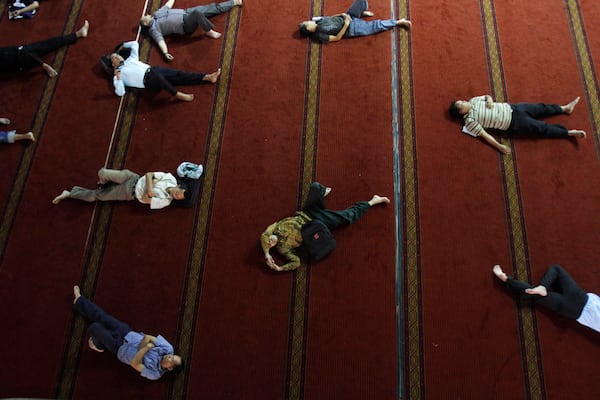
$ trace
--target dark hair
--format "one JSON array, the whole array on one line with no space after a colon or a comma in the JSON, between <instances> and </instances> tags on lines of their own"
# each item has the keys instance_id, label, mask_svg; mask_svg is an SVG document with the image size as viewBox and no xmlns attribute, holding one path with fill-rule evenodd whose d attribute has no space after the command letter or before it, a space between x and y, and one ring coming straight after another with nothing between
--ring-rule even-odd
<instances>
[{"instance_id":1,"label":"dark hair","mask_svg":"<svg viewBox=\"0 0 600 400\"><path fill-rule=\"evenodd\" d=\"M463 117L463 116L458 108L456 104L456 101L452 101L449 108L449 112L452 117L458 119L462 119Z\"/></svg>"},{"instance_id":2,"label":"dark hair","mask_svg":"<svg viewBox=\"0 0 600 400\"><path fill-rule=\"evenodd\" d=\"M306 37L310 36L313 32L309 31L306 26L306 22L303 22L299 25L299 29L301 36Z\"/></svg>"},{"instance_id":3,"label":"dark hair","mask_svg":"<svg viewBox=\"0 0 600 400\"><path fill-rule=\"evenodd\" d=\"M190 189L189 191L189 186L184 182L179 182L178 185L179 188L184 191L184 199L188 199L189 197Z\"/></svg>"},{"instance_id":4,"label":"dark hair","mask_svg":"<svg viewBox=\"0 0 600 400\"><path fill-rule=\"evenodd\" d=\"M181 363L173 366L170 372L174 374L176 374L184 370L184 362L183 358L180 357Z\"/></svg>"}]
</instances>

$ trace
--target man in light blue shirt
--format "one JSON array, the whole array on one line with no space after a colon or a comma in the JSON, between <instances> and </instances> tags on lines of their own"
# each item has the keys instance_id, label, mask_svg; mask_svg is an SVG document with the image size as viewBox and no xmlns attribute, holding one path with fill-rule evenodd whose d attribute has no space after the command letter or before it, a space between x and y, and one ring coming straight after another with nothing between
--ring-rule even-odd
<instances>
[{"instance_id":1,"label":"man in light blue shirt","mask_svg":"<svg viewBox=\"0 0 600 400\"><path fill-rule=\"evenodd\" d=\"M92 321L88 329L90 336L88 344L91 349L102 353L107 349L116 356L122 362L131 366L139 372L142 377L152 380L160 379L168 371L178 371L182 369L183 362L180 356L174 354L172 345L160 335L156 337L133 331L129 325L118 320L107 313L101 308L80 294L79 286L74 286L74 298L73 307L75 311L84 316L87 320Z\"/></svg>"},{"instance_id":2,"label":"man in light blue shirt","mask_svg":"<svg viewBox=\"0 0 600 400\"><path fill-rule=\"evenodd\" d=\"M131 50L130 55L125 59L117 53L111 54L110 58L114 70L113 83L115 89L115 93L119 96L124 96L126 87L145 88L155 91L165 90L175 97L179 100L188 101L192 101L194 98L193 94L189 94L178 91L174 86L185 85L193 85L209 83L215 84L221 72L220 69L210 74L186 72L174 69L148 65L139 60L139 44L135 41L128 41L121 46Z\"/></svg>"}]
</instances>

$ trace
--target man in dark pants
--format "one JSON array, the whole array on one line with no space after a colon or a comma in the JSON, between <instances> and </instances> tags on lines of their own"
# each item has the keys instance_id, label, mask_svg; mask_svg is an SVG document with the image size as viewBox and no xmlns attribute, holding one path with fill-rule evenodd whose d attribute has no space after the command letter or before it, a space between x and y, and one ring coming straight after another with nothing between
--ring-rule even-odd
<instances>
[{"instance_id":1,"label":"man in dark pants","mask_svg":"<svg viewBox=\"0 0 600 400\"><path fill-rule=\"evenodd\" d=\"M182 360L180 356L173 354L173 346L160 335L156 337L134 331L129 325L118 320L107 313L97 305L81 295L79 286L74 286L74 294L73 309L91 322L87 332L91 335L88 341L89 348L98 352L102 352L106 349L117 356L120 361L133 367L146 379L157 380L168 371L179 371L182 367Z\"/></svg>"},{"instance_id":2,"label":"man in dark pants","mask_svg":"<svg viewBox=\"0 0 600 400\"><path fill-rule=\"evenodd\" d=\"M485 130L494 129L511 134L522 132L529 133L549 138L572 137L585 138L587 132L576 129L568 129L558 124L549 124L537 119L562 114L570 115L579 101L579 97L564 105L537 103L519 103L511 104L503 102L494 102L491 96L485 95L472 98L468 101L462 100L452 101L449 110L451 116L464 122L463 132L474 137L481 137L490 145L503 154L510 154L511 150L509 146L501 144L490 134Z\"/></svg>"},{"instance_id":3,"label":"man in dark pants","mask_svg":"<svg viewBox=\"0 0 600 400\"><path fill-rule=\"evenodd\" d=\"M2 47L0 49L0 72L21 72L32 68L41 66L45 70L49 77L55 77L58 73L49 65L43 62L40 58L47 54L55 51L62 47L73 44L80 38L88 37L89 24L87 19L83 26L77 31L68 35L56 37L26 45Z\"/></svg>"},{"instance_id":4,"label":"man in dark pants","mask_svg":"<svg viewBox=\"0 0 600 400\"><path fill-rule=\"evenodd\" d=\"M596 331L600 332L600 297L593 293L587 293L581 289L572 277L560 265L551 265L540 281L539 285L535 287L508 276L504 273L499 265L495 265L492 272L504 283L506 287L519 297L530 300L547 308L569 319L574 319L581 324L587 326Z\"/></svg>"},{"instance_id":5,"label":"man in dark pants","mask_svg":"<svg viewBox=\"0 0 600 400\"><path fill-rule=\"evenodd\" d=\"M194 98L193 94L189 94L178 91L174 86L181 85L193 85L209 83L215 84L221 72L221 68L210 74L189 72L149 65L144 63L139 60L139 44L135 41L130 41L123 44L122 47L132 50L130 54L125 60L120 54L116 53L111 54L110 58L114 71L113 84L115 88L115 93L119 96L124 96L126 87L145 88L155 91L165 90L179 100L186 101L192 101Z\"/></svg>"},{"instance_id":6,"label":"man in dark pants","mask_svg":"<svg viewBox=\"0 0 600 400\"><path fill-rule=\"evenodd\" d=\"M304 208L291 217L285 218L269 226L262 234L260 240L267 264L272 269L278 271L294 270L300 266L300 259L294 250L302 244L301 230L304 225L314 219L320 220L332 231L337 228L352 224L362 217L371 207L377 204L386 204L390 202L389 198L374 195L371 200L358 202L348 208L338 211L325 209L325 197L330 193L331 188L326 187L317 182L312 182ZM288 262L281 266L276 264L269 252L274 247Z\"/></svg>"},{"instance_id":7,"label":"man in dark pants","mask_svg":"<svg viewBox=\"0 0 600 400\"><path fill-rule=\"evenodd\" d=\"M180 35L191 35L199 28L203 31L205 36L216 39L222 35L213 29L215 25L208 18L224 13L230 10L235 6L242 6L242 0L230 0L219 3L212 3L205 5L201 5L185 9L178 9L172 8L174 4L174 0L169 0L152 15L145 15L141 17L140 24L143 28L147 29L149 34L156 43L167 61L175 59L169 52L164 36L175 34Z\"/></svg>"}]
</instances>

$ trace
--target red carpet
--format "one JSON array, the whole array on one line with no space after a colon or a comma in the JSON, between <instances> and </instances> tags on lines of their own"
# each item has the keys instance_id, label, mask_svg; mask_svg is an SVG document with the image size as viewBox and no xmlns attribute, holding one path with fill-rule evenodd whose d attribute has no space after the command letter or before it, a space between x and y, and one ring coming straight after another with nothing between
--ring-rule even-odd
<instances>
[{"instance_id":1,"label":"red carpet","mask_svg":"<svg viewBox=\"0 0 600 400\"><path fill-rule=\"evenodd\" d=\"M508 1L408 2L370 2L377 18L410 16L414 28L324 46L312 45L297 34L297 24L312 15L342 13L349 5L339 0L277 3L254 0L212 20L223 38L185 37L167 39L175 68L206 73L223 68L219 83L183 89L196 95L193 103L178 103L164 95L131 91L120 103L97 60L121 41L134 39L145 2L42 2L38 15L31 21L9 22L5 0L0 1L0 45L26 43L78 29L86 18L91 23L90 36L46 59L60 74L51 80L41 71L1 76L0 116L12 119L9 129L36 132L37 143L2 145L0 244L0 291L3 355L10 365L0 371L0 398L17 397L92 399L398 399L564 399L597 397L598 334L547 312L517 305L493 277L490 269L495 262L524 279L538 280L549 264L562 263L585 289L598 292L600 285L597 245L600 238L599 98L594 55L600 54L600 7L592 2L561 1L531 2ZM390 196L393 204L373 208L357 224L335 232L338 248L330 257L289 274L269 271L257 243L260 234L268 224L295 212L313 179L334 188L326 205L335 210L377 194ZM534 101L565 103L581 95L574 114L552 120L589 132L586 140L512 139L513 156L504 157L488 146L459 132L461 126L446 115L450 100L484 94L511 102ZM143 332L164 335L186 360L184 373L150 383L112 356L88 350L84 323L70 311L74 283L107 310ZM52 198L71 185L94 186L99 167L128 168L136 172L173 171L182 160L205 164L198 205L190 209L173 207L153 212L134 202L94 205L68 200L52 206ZM165 67L159 51L141 36L140 59ZM179 0L176 8L197 5L190 0ZM150 0L147 6L154 11L161 2Z\"/></svg>"}]
</instances>

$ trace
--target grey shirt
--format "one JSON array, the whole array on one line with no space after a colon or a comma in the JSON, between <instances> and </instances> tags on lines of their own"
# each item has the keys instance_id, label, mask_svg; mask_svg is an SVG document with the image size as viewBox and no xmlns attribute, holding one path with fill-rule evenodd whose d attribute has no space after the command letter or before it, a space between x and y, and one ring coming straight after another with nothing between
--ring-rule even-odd
<instances>
[{"instance_id":1,"label":"grey shirt","mask_svg":"<svg viewBox=\"0 0 600 400\"><path fill-rule=\"evenodd\" d=\"M149 33L155 42L157 43L164 39L164 35L177 34L181 35L185 34L183 27L183 18L186 10L181 9L174 9L170 8L165 5L157 10L154 14L151 24L149 27Z\"/></svg>"}]
</instances>

